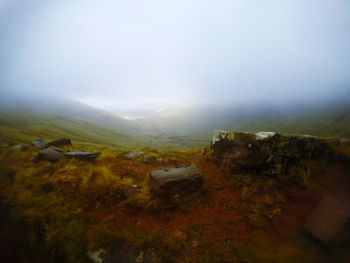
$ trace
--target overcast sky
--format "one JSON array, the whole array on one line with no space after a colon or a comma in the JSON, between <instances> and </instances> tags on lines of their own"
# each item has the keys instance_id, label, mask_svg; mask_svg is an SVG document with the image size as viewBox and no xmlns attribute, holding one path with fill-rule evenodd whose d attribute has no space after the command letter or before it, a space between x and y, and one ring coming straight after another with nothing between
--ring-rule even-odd
<instances>
[{"instance_id":1,"label":"overcast sky","mask_svg":"<svg viewBox=\"0 0 350 263\"><path fill-rule=\"evenodd\" d=\"M156 109L164 107L215 104L232 104L240 102L284 102L289 101L304 102L321 100L333 96L342 96L350 91L350 0L267 0L263 1L241 0L150 0L146 1L120 0L62 0L58 1L30 0L0 0L0 90L3 95L12 90L22 95L56 93L108 110L119 112Z\"/></svg>"}]
</instances>

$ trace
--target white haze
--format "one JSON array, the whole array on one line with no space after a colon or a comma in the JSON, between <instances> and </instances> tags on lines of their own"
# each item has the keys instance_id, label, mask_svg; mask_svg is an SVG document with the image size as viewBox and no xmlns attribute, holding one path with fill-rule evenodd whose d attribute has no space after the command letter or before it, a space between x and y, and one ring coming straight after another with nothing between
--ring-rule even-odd
<instances>
[{"instance_id":1,"label":"white haze","mask_svg":"<svg viewBox=\"0 0 350 263\"><path fill-rule=\"evenodd\" d=\"M114 112L136 114L166 107L209 105L229 105L239 103L274 103L297 102L309 103L333 97L341 97L349 93L350 75L350 2L345 0L289 0L282 1L216 0L209 1L201 0L153 1L72 0L50 1L28 0L24 1L2 0L0 4L0 89L2 97L11 93L29 97L37 95L48 96L63 96Z\"/></svg>"}]
</instances>

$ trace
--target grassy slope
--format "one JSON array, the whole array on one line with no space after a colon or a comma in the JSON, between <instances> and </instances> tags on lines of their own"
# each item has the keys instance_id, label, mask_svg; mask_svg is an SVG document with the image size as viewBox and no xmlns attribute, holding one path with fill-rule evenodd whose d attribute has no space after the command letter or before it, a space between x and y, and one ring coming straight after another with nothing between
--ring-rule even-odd
<instances>
[{"instance_id":1,"label":"grassy slope","mask_svg":"<svg viewBox=\"0 0 350 263\"><path fill-rule=\"evenodd\" d=\"M254 132L263 131L275 131L285 133L307 134L324 137L337 137L350 138L350 107L347 103L343 102L338 104L334 103L324 104L321 106L309 106L295 107L288 109L281 107L243 107L220 109L216 108L208 109L169 109L158 113L147 119L138 121L150 134L155 133L159 133L170 141L178 142L185 141L190 144L199 146L204 145L209 141L213 130L218 129L244 131Z\"/></svg>"},{"instance_id":2,"label":"grassy slope","mask_svg":"<svg viewBox=\"0 0 350 263\"><path fill-rule=\"evenodd\" d=\"M67 137L76 141L117 146L142 146L199 147L206 146L210 140L213 130L220 129L255 132L262 131L276 131L286 133L296 133L330 137L332 136L350 138L350 107L346 103L322 105L324 107L309 107L299 108L287 111L281 108L271 108L265 107L255 108L251 107L218 109L170 109L141 120L133 121L128 121L98 109L70 101L41 104L36 102L34 109L0 110L0 137L4 140L23 142L27 143L38 137L42 137L46 139L53 139L59 137Z\"/></svg>"},{"instance_id":3,"label":"grassy slope","mask_svg":"<svg viewBox=\"0 0 350 263\"><path fill-rule=\"evenodd\" d=\"M73 119L66 117L58 116L51 114L44 114L15 111L3 112L0 115L0 135L3 140L8 141L12 141L28 143L39 137L46 139L53 139L61 137L65 137L70 138L75 141L85 142L89 142L114 146L123 146L144 145L145 139L130 132L127 132L127 128L123 130L116 127L104 127L98 124L84 120L77 119Z\"/></svg>"}]
</instances>

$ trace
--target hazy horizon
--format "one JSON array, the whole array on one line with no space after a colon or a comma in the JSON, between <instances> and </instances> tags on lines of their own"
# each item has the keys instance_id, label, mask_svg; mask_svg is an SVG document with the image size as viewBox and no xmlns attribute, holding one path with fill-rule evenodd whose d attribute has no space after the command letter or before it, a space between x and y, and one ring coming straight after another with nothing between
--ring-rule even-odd
<instances>
[{"instance_id":1,"label":"hazy horizon","mask_svg":"<svg viewBox=\"0 0 350 263\"><path fill-rule=\"evenodd\" d=\"M5 0L0 3L0 87L2 98L9 94L19 94L23 97L39 96L44 97L48 95L66 97L110 112L129 115L141 115L162 108L204 106L223 106L239 104L278 104L291 103L310 104L329 99L340 99L349 94L350 74L350 3L346 1L268 1L263 3L243 0L154 2L132 1L125 2L113 1L40 1L36 0L22 1Z\"/></svg>"}]
</instances>

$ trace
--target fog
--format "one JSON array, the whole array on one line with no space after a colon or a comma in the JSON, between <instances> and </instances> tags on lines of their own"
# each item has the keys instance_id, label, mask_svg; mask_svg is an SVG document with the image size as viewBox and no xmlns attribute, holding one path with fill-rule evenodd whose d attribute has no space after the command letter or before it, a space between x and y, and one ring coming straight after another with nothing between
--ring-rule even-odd
<instances>
[{"instance_id":1,"label":"fog","mask_svg":"<svg viewBox=\"0 0 350 263\"><path fill-rule=\"evenodd\" d=\"M240 103L312 103L330 98L342 97L350 92L350 1L333 0L249 1L245 0L187 1L133 1L83 0L39 1L1 0L0 5L0 91L3 98L10 93L25 97L40 96L62 96L117 113L131 113L149 111L165 107L211 105L232 105Z\"/></svg>"}]
</instances>

